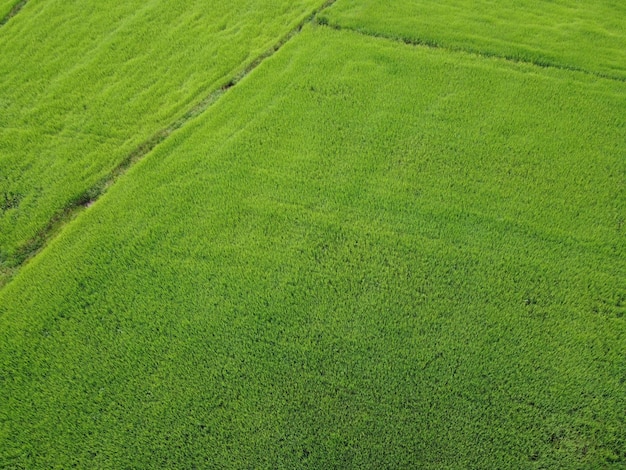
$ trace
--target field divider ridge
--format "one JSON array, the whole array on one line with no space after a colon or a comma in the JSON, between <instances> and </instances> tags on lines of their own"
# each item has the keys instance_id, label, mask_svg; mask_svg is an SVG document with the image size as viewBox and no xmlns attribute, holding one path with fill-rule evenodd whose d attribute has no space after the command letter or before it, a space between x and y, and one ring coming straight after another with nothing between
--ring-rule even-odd
<instances>
[{"instance_id":1,"label":"field divider ridge","mask_svg":"<svg viewBox=\"0 0 626 470\"><path fill-rule=\"evenodd\" d=\"M0 20L0 27L4 26L10 19L17 15L28 2L28 0L20 0L19 2L15 4L9 12L1 19Z\"/></svg>"},{"instance_id":2,"label":"field divider ridge","mask_svg":"<svg viewBox=\"0 0 626 470\"><path fill-rule=\"evenodd\" d=\"M148 154L159 144L166 140L172 133L181 128L188 122L199 116L219 100L228 90L236 85L247 76L263 62L272 56L294 37L300 33L306 24L314 22L318 14L336 2L336 0L328 0L304 17L297 25L284 35L273 45L254 59L231 77L223 80L223 84L194 104L185 112L168 125L158 131L141 143L120 162L114 167L112 171L80 195L72 200L66 207L57 212L37 234L14 253L5 259L0 259L0 289L10 282L23 266L45 248L49 242L57 236L66 225L105 194L110 187L131 168ZM20 5L26 4L28 0L21 0Z\"/></svg>"},{"instance_id":3,"label":"field divider ridge","mask_svg":"<svg viewBox=\"0 0 626 470\"><path fill-rule=\"evenodd\" d=\"M472 48L446 46L434 40L424 39L413 39L377 32L373 32L365 31L361 29L329 22L324 18L317 21L318 24L338 31L347 31L369 37L386 40L411 46L422 47L433 49L438 49L450 52L465 53L475 55L487 59L498 59L513 63L524 64L530 65L545 69L555 69L580 73L598 78L619 82L626 83L626 77L622 77L618 76L590 70L570 65L547 62L536 61L514 56L495 53Z\"/></svg>"}]
</instances>

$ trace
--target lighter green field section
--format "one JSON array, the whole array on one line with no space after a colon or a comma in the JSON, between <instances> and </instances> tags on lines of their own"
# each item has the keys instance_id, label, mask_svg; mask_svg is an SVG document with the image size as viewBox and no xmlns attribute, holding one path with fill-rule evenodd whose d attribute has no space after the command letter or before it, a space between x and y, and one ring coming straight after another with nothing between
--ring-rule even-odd
<instances>
[{"instance_id":1,"label":"lighter green field section","mask_svg":"<svg viewBox=\"0 0 626 470\"><path fill-rule=\"evenodd\" d=\"M85 2L61 0L32 1L0 31L0 265L16 262L15 255L64 207L89 198L88 190L122 161L143 141L181 115L195 103L220 86L272 46L321 4L322 0L240 0L228 2L142 0Z\"/></svg>"},{"instance_id":2,"label":"lighter green field section","mask_svg":"<svg viewBox=\"0 0 626 470\"><path fill-rule=\"evenodd\" d=\"M203 116L165 142L73 223L0 292L0 466L110 468L593 468L626 464L626 369L624 228L626 152L626 92L618 83L577 74L412 47L319 27L307 29L232 90Z\"/></svg>"},{"instance_id":3,"label":"lighter green field section","mask_svg":"<svg viewBox=\"0 0 626 470\"><path fill-rule=\"evenodd\" d=\"M339 0L323 17L331 23L371 33L422 43L472 51L540 64L583 70L620 79L626 79L626 2L611 0L555 0L426 0Z\"/></svg>"}]
</instances>

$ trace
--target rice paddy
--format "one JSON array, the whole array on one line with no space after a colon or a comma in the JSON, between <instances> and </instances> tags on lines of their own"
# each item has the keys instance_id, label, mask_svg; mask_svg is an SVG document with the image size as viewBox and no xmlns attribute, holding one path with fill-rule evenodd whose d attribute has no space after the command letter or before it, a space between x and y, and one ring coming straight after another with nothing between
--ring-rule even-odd
<instances>
[{"instance_id":1,"label":"rice paddy","mask_svg":"<svg viewBox=\"0 0 626 470\"><path fill-rule=\"evenodd\" d=\"M581 70L615 79L626 80L626 24L623 20L626 15L626 4L610 0L551 1L543 0L518 0L514 1L468 0L403 0L391 2L380 0L341 0L321 15L322 21L338 26L410 42L503 57L517 61L530 62L540 66L553 66L575 70Z\"/></svg>"},{"instance_id":2,"label":"rice paddy","mask_svg":"<svg viewBox=\"0 0 626 470\"><path fill-rule=\"evenodd\" d=\"M24 9L0 30L0 90L0 270L18 266L41 246L57 219L63 219L67 210L88 203L106 187L113 174L172 122L178 121L243 71L321 5L322 1L239 1L217 6L201 2L165 2L161 0L117 2L110 1L92 2L87 6L83 2L52 0L28 2Z\"/></svg>"},{"instance_id":3,"label":"rice paddy","mask_svg":"<svg viewBox=\"0 0 626 470\"><path fill-rule=\"evenodd\" d=\"M476 53L475 48L426 47L392 39L377 2L340 0L316 16L277 51L217 97L212 106L181 124L75 217L0 290L0 467L15 468L623 468L626 463L626 274L624 220L626 209L626 83L597 68L550 66ZM583 8L575 2L533 2L537 12L562 7ZM422 17L408 9L402 22L419 24ZM171 103L197 101L162 92ZM590 6L585 12L603 22L607 16ZM319 4L292 17L307 18ZM30 123L20 121L19 132L30 132Z\"/></svg>"}]
</instances>

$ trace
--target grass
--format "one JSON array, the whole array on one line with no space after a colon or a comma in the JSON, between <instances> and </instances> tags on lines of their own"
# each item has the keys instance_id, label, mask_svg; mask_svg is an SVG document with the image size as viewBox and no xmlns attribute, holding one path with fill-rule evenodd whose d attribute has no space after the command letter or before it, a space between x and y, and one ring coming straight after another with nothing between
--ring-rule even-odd
<instances>
[{"instance_id":1,"label":"grass","mask_svg":"<svg viewBox=\"0 0 626 470\"><path fill-rule=\"evenodd\" d=\"M71 224L0 293L0 465L19 468L79 467L90 468L599 468L625 465L626 405L624 251L626 92L622 83L571 72L406 45L318 26L307 28L231 90L207 112L167 139Z\"/></svg>"},{"instance_id":2,"label":"grass","mask_svg":"<svg viewBox=\"0 0 626 470\"><path fill-rule=\"evenodd\" d=\"M0 26L3 22L3 21L9 14L17 4L21 3L21 0L0 0Z\"/></svg>"},{"instance_id":3,"label":"grass","mask_svg":"<svg viewBox=\"0 0 626 470\"><path fill-rule=\"evenodd\" d=\"M533 63L582 70L626 81L626 24L623 20L626 15L626 3L612 0L515 0L495 1L489 0L406 0L390 2L382 0L339 0L332 9L326 11L321 20L335 25L409 41L454 49L469 50L489 55L495 55Z\"/></svg>"},{"instance_id":4,"label":"grass","mask_svg":"<svg viewBox=\"0 0 626 470\"><path fill-rule=\"evenodd\" d=\"M90 201L114 170L146 140L183 116L197 103L239 74L321 5L321 0L239 1L216 5L201 1L163 1L93 2L89 5L74 1L49 0L29 3L25 9L0 30L0 190L0 269L9 269L20 264L40 242L50 224L68 209Z\"/></svg>"}]
</instances>

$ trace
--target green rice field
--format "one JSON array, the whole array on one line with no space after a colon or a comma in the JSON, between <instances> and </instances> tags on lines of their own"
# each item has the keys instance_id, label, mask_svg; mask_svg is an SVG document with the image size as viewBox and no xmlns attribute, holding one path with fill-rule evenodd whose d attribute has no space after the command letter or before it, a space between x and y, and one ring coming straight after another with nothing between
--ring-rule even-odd
<instances>
[{"instance_id":1,"label":"green rice field","mask_svg":"<svg viewBox=\"0 0 626 470\"><path fill-rule=\"evenodd\" d=\"M621 34L593 55L594 40L567 56L555 33L555 16L617 26L621 3L551 2L403 2L340 0L334 3L282 2L243 1L218 7L219 13L192 1L158 19L161 2L99 5L91 15L79 4L31 1L0 30L0 45L24 43L51 19L67 20L68 55L53 55L63 36L40 34L41 71L34 72L35 57L17 71L0 55L0 99L0 177L21 182L20 203L4 210L0 232L8 274L0 292L0 469L78 468L491 469L626 469L626 82L620 77L626 65L604 68L605 60L619 65ZM76 195L98 186L99 190L23 261L14 253ZM111 54L110 44L151 49L131 63L112 61L108 80L99 71L104 58L88 63L88 54ZM170 131L105 186L95 184L161 127ZM247 40L230 41L209 29L216 18L231 18ZM480 31L471 25L485 22L478 4L491 5L494 19L519 15L520 20ZM100 144L78 138L79 121L111 132ZM468 28L423 35L449 15ZM538 56L511 56L503 43L542 51ZM128 97L140 91L142 105L126 115ZM85 112L78 95L101 105ZM194 69L185 92L176 87ZM216 40L200 47L199 33ZM529 29L546 29L543 36L526 35ZM9 74L32 78L14 84Z\"/></svg>"},{"instance_id":2,"label":"green rice field","mask_svg":"<svg viewBox=\"0 0 626 470\"><path fill-rule=\"evenodd\" d=\"M101 189L112 172L131 157L140 145L229 81L270 48L323 2L319 0L276 1L242 0L216 6L203 1L102 1L88 3L62 0L32 1L0 31L0 90L0 263L10 268L30 255L31 246L37 245L48 224L67 208L89 202Z\"/></svg>"},{"instance_id":3,"label":"green rice field","mask_svg":"<svg viewBox=\"0 0 626 470\"><path fill-rule=\"evenodd\" d=\"M325 11L322 17L325 22L377 35L423 44L505 57L511 59L590 72L626 81L626 3L613 0L447 0L399 0L390 2L383 0L340 0L330 9Z\"/></svg>"}]
</instances>

